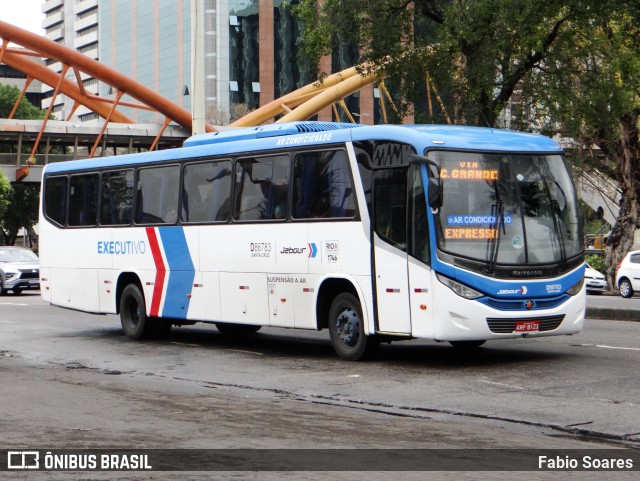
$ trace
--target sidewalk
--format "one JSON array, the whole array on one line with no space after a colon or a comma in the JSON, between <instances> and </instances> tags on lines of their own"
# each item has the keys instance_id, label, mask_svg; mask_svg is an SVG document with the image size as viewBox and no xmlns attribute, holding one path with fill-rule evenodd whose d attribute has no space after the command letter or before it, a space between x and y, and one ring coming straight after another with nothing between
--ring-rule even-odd
<instances>
[{"instance_id":1,"label":"sidewalk","mask_svg":"<svg viewBox=\"0 0 640 481\"><path fill-rule=\"evenodd\" d=\"M593 319L616 320L633 321L640 321L640 309L624 309L605 307L586 307L586 319Z\"/></svg>"}]
</instances>

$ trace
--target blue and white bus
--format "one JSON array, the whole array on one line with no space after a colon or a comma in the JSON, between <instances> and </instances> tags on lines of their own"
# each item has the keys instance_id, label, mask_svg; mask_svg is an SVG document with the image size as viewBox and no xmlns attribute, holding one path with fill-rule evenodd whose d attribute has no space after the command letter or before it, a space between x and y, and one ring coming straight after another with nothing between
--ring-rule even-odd
<instances>
[{"instance_id":1,"label":"blue and white bus","mask_svg":"<svg viewBox=\"0 0 640 481\"><path fill-rule=\"evenodd\" d=\"M377 126L299 121L196 135L178 149L50 164L44 169L40 229L41 292L44 299L54 305L95 313L119 314L125 335L134 340L165 335L172 327L200 322L214 323L223 334L251 334L263 326L319 330L328 328L334 349L343 360L358 360L369 356L381 341L421 338L450 342L453 346L476 347L488 340L574 334L582 329L585 314L584 261L580 215L575 190L559 145L543 136L495 129L431 125Z\"/></svg>"}]
</instances>

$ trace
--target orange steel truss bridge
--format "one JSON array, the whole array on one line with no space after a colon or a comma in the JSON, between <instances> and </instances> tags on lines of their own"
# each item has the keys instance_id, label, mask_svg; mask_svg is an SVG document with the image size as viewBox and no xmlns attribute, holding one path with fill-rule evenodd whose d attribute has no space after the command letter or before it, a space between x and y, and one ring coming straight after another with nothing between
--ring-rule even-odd
<instances>
[{"instance_id":1,"label":"orange steel truss bridge","mask_svg":"<svg viewBox=\"0 0 640 481\"><path fill-rule=\"evenodd\" d=\"M57 43L0 20L0 62L24 73L27 77L25 84L8 118L12 119L31 82L35 79L52 88L53 92L45 118L42 122L27 163L16 170L16 180L24 179L35 162L35 156L57 96L62 94L74 100L74 106L67 121L81 104L104 119L104 123L88 156L93 157L109 122L131 124L135 123L118 108L121 107L148 110L164 114L165 120L149 150L154 150L165 129L172 122L192 132L192 114L174 102L158 94L142 84L87 56ZM308 119L327 107L332 106L336 114L338 105L343 109L350 120L356 122L344 103L344 98L376 81L389 106L397 112L384 83L384 79L373 70L352 67L301 88L267 104L232 123L230 127L248 127L270 122L285 122ZM88 92L83 86L82 73L110 86L115 93L114 98L101 97ZM43 65L42 58L55 60L63 66L59 73ZM385 123L387 114L384 99L381 95L381 110ZM206 123L204 128L206 132L216 131L220 128ZM127 95L136 102L122 100L123 95Z\"/></svg>"}]
</instances>

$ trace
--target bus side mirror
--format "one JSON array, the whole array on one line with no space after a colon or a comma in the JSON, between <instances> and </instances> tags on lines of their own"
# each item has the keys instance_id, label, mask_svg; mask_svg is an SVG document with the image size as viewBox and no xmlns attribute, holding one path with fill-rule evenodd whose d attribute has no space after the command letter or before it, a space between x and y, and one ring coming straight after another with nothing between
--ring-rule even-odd
<instances>
[{"instance_id":1,"label":"bus side mirror","mask_svg":"<svg viewBox=\"0 0 640 481\"><path fill-rule=\"evenodd\" d=\"M443 192L441 180L438 178L432 178L434 177L428 179L428 183L427 194L429 207L436 209L441 207L443 202Z\"/></svg>"}]
</instances>

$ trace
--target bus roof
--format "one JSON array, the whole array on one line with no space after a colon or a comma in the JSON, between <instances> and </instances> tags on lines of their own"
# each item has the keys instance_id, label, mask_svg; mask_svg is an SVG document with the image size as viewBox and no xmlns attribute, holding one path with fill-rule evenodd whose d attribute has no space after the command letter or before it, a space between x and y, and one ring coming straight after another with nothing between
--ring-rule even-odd
<instances>
[{"instance_id":1,"label":"bus roof","mask_svg":"<svg viewBox=\"0 0 640 481\"><path fill-rule=\"evenodd\" d=\"M99 167L117 167L135 164L142 164L201 157L212 155L212 145L215 149L214 155L230 155L245 152L274 149L290 146L306 146L341 143L349 141L386 140L410 143L420 154L428 149L506 152L561 153L563 149L552 139L539 135L492 128L439 125L385 125L367 126L359 124L324 122L292 122L226 130L193 136L186 140L183 148L163 150L138 154L130 154L50 164L45 167L45 173L51 173L91 169Z\"/></svg>"}]
</instances>

